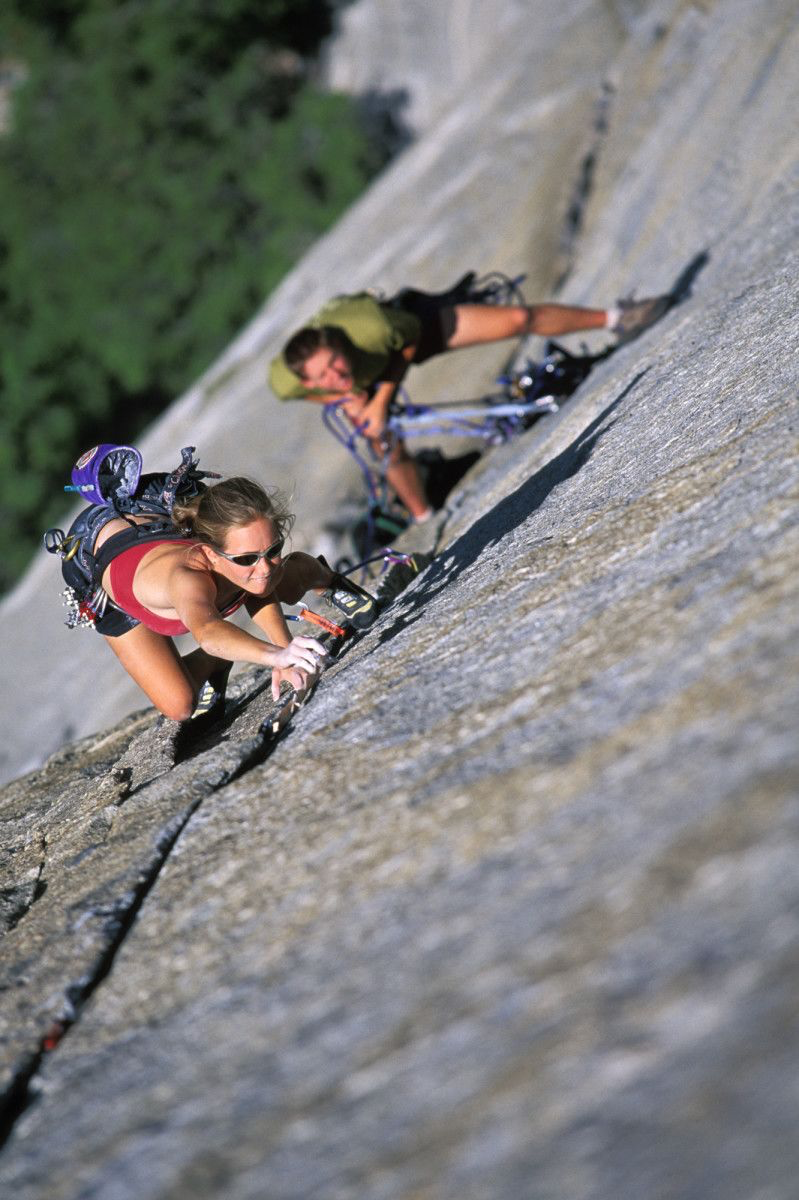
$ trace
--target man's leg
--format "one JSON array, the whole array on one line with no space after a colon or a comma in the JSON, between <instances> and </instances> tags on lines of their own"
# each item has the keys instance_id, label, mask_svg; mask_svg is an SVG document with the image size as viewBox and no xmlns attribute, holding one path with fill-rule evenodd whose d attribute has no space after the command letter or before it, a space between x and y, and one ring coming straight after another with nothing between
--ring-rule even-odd
<instances>
[{"instance_id":1,"label":"man's leg","mask_svg":"<svg viewBox=\"0 0 799 1200\"><path fill-rule=\"evenodd\" d=\"M391 451L385 471L387 481L389 485L417 523L430 518L432 512L417 465L408 453L403 442L398 439ZM378 455L382 452L377 444L373 442L373 447Z\"/></svg>"},{"instance_id":2,"label":"man's leg","mask_svg":"<svg viewBox=\"0 0 799 1200\"><path fill-rule=\"evenodd\" d=\"M453 349L522 336L529 333L547 337L558 337L574 332L608 327L609 312L604 309L592 309L554 304L500 306L463 304L454 307L454 330L447 340L448 348Z\"/></svg>"},{"instance_id":3,"label":"man's leg","mask_svg":"<svg viewBox=\"0 0 799 1200\"><path fill-rule=\"evenodd\" d=\"M443 329L453 329L446 338L446 348L453 349L532 334L554 339L575 332L605 328L616 334L619 343L632 340L661 318L674 303L674 296L666 295L640 300L622 299L610 309L597 309L548 303L528 306L500 306L464 304L442 312Z\"/></svg>"},{"instance_id":4,"label":"man's leg","mask_svg":"<svg viewBox=\"0 0 799 1200\"><path fill-rule=\"evenodd\" d=\"M376 462L384 464L385 475L388 483L398 498L406 507L415 521L423 521L430 517L433 511L426 496L424 486L416 464L409 455L401 439L395 437L387 461L384 439L364 436L368 443ZM345 414L357 430L364 403L363 398L356 398L352 402L347 401L342 407Z\"/></svg>"}]
</instances>

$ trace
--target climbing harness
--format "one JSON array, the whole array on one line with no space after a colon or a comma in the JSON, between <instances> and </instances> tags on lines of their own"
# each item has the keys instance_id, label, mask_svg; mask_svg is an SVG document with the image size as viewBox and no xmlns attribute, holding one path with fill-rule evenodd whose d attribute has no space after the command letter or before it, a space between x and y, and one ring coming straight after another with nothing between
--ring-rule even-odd
<instances>
[{"instance_id":1,"label":"climbing harness","mask_svg":"<svg viewBox=\"0 0 799 1200\"><path fill-rule=\"evenodd\" d=\"M171 517L176 498L189 499L196 495L204 478L220 478L219 473L199 470L193 447L182 448L180 465L173 471L141 475L142 456L135 447L104 443L89 449L78 459L71 473L72 483L64 488L91 500L91 504L78 515L66 533L58 527L47 530L43 539L44 550L60 557L63 577L66 585L61 594L67 613L65 623L69 628L90 627L109 636L118 636L139 623L111 600L100 582L108 560L104 549L117 539L127 537L131 545L148 541L185 538L185 531L174 526ZM114 518L126 519L130 528L107 542L95 556L93 549L100 530ZM131 515L148 515L154 519L144 525L130 521Z\"/></svg>"}]
</instances>

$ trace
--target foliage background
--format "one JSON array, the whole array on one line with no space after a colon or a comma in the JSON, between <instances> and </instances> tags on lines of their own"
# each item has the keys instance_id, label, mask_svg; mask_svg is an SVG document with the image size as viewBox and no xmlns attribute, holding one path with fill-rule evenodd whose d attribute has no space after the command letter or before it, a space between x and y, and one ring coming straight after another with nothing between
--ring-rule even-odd
<instances>
[{"instance_id":1,"label":"foliage background","mask_svg":"<svg viewBox=\"0 0 799 1200\"><path fill-rule=\"evenodd\" d=\"M46 528L64 512L64 485L77 454L96 441L130 440L208 365L313 240L335 220L389 156L354 100L313 87L313 57L332 28L333 0L7 0L0 17L0 54L5 75L16 75L7 130L0 137L0 488L0 588L11 586Z\"/></svg>"}]
</instances>

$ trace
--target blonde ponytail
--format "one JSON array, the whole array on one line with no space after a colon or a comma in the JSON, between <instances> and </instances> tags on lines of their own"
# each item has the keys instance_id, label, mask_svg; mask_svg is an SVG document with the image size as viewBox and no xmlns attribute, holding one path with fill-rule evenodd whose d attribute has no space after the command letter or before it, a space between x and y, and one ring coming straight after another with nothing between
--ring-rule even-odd
<instances>
[{"instance_id":1,"label":"blonde ponytail","mask_svg":"<svg viewBox=\"0 0 799 1200\"><path fill-rule=\"evenodd\" d=\"M176 501L172 514L173 522L199 541L216 549L221 549L230 530L250 523L262 517L269 519L276 525L281 537L287 536L294 522L294 515L289 511L286 498L277 490L266 491L256 482L245 477L232 477L204 489L187 502Z\"/></svg>"}]
</instances>

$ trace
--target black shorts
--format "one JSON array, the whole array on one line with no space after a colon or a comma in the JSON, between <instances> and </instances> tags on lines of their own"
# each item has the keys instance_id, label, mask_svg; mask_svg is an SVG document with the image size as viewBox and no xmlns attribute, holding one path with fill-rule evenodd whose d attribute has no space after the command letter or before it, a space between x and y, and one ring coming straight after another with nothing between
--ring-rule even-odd
<instances>
[{"instance_id":1,"label":"black shorts","mask_svg":"<svg viewBox=\"0 0 799 1200\"><path fill-rule=\"evenodd\" d=\"M106 568L115 557L131 547L150 541L159 541L185 537L185 533L177 529L168 520L156 519L150 524L132 524L129 528L112 535L100 548L95 556L89 552L85 556L92 565L92 582L88 581L78 562L66 558L62 563L62 575L66 584L73 589L79 598L84 597L98 587ZM141 622L121 608L105 593L107 597L104 612L92 622L95 630L107 637L120 637L135 627ZM70 532L75 528L74 522Z\"/></svg>"},{"instance_id":2,"label":"black shorts","mask_svg":"<svg viewBox=\"0 0 799 1200\"><path fill-rule=\"evenodd\" d=\"M389 302L392 306L411 313L420 320L421 328L420 336L412 362L416 364L422 363L447 350L449 338L454 333L456 322L454 305L450 293L434 294L408 288L402 291Z\"/></svg>"}]
</instances>

